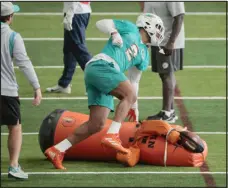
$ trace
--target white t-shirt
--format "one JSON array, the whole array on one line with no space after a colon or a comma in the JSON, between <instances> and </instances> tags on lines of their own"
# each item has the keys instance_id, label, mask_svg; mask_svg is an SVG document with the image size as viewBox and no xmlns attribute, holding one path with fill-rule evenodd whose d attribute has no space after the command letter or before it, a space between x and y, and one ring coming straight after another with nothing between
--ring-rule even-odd
<instances>
[{"instance_id":1,"label":"white t-shirt","mask_svg":"<svg viewBox=\"0 0 228 188\"><path fill-rule=\"evenodd\" d=\"M170 35L172 31L172 25L174 20L173 16L174 17L180 14L185 14L185 11L184 2L145 2L144 5L144 12L152 13L155 14L161 18L164 24L165 30L165 35L164 39L160 45L163 46L167 43L170 37ZM179 34L175 41L174 48L176 49L185 47L185 40L184 23L183 23ZM153 45L156 46L156 44Z\"/></svg>"},{"instance_id":2,"label":"white t-shirt","mask_svg":"<svg viewBox=\"0 0 228 188\"><path fill-rule=\"evenodd\" d=\"M66 13L69 8L73 7L74 11L75 14L79 14L90 13L92 12L90 4L90 2L80 2L77 1L73 2L64 2L63 12Z\"/></svg>"}]
</instances>

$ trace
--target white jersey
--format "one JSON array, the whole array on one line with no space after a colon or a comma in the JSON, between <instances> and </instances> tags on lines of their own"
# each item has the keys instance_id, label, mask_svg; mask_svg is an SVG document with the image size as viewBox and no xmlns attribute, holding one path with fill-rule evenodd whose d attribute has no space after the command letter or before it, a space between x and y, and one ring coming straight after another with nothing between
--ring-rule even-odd
<instances>
[{"instance_id":1,"label":"white jersey","mask_svg":"<svg viewBox=\"0 0 228 188\"><path fill-rule=\"evenodd\" d=\"M164 24L165 30L165 35L164 39L160 45L163 46L167 43L170 37L170 35L172 31L173 18L178 15L181 14L185 14L185 11L184 2L167 2L161 1L163 2L145 2L144 5L144 12L152 13L155 14L161 18ZM175 42L174 47L176 49L185 47L185 38L184 27L184 23L183 23L179 34ZM156 44L153 45L156 46Z\"/></svg>"},{"instance_id":2,"label":"white jersey","mask_svg":"<svg viewBox=\"0 0 228 188\"><path fill-rule=\"evenodd\" d=\"M73 2L64 2L63 12L65 13L72 7L73 7L74 13L75 14L81 14L90 13L92 12L90 4L90 2L82 2L77 1Z\"/></svg>"}]
</instances>

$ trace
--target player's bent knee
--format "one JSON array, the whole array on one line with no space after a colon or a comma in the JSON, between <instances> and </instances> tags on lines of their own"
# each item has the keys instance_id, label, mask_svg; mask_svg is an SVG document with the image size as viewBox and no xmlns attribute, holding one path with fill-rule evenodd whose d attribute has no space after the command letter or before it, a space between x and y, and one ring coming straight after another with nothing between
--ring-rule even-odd
<instances>
[{"instance_id":1,"label":"player's bent knee","mask_svg":"<svg viewBox=\"0 0 228 188\"><path fill-rule=\"evenodd\" d=\"M126 98L129 102L130 103L132 104L136 102L137 98L137 97L134 92L129 93L126 97Z\"/></svg>"}]
</instances>

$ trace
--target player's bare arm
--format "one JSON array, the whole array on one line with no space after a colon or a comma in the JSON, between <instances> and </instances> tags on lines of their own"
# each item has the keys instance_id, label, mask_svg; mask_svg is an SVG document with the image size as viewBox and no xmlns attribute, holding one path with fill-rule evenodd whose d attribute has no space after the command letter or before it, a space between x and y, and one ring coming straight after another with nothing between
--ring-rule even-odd
<instances>
[{"instance_id":1,"label":"player's bare arm","mask_svg":"<svg viewBox=\"0 0 228 188\"><path fill-rule=\"evenodd\" d=\"M129 79L131 83L135 93L138 98L139 83L141 78L142 73L143 72L139 70L135 67L131 67L133 68L129 69L128 74L128 79ZM127 117L129 121L134 121L138 122L139 118L138 101L137 99L136 101L132 106L128 113Z\"/></svg>"},{"instance_id":2,"label":"player's bare arm","mask_svg":"<svg viewBox=\"0 0 228 188\"><path fill-rule=\"evenodd\" d=\"M165 55L169 56L170 54L171 56L172 51L174 48L174 44L178 35L179 35L183 22L184 18L184 14L180 14L174 17L174 21L172 26L172 30L169 40L165 46L164 49Z\"/></svg>"}]
</instances>

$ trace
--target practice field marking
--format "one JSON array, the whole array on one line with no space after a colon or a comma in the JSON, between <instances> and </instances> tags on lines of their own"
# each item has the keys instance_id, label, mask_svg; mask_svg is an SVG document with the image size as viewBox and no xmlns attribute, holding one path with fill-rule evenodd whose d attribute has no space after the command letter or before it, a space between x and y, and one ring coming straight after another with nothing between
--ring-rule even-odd
<instances>
[{"instance_id":1,"label":"practice field marking","mask_svg":"<svg viewBox=\"0 0 228 188\"><path fill-rule=\"evenodd\" d=\"M174 99L178 99L195 100L224 100L228 98L221 96L206 96L202 97L198 96L194 97L187 96L185 97L174 97ZM42 100L86 100L89 98L85 97L43 97ZM158 100L162 99L162 97L156 96L152 97L138 97L138 99L143 100ZM25 97L21 97L20 100L32 100L35 98ZM116 99L118 98L113 98Z\"/></svg>"},{"instance_id":2,"label":"practice field marking","mask_svg":"<svg viewBox=\"0 0 228 188\"><path fill-rule=\"evenodd\" d=\"M189 65L191 66L183 66L183 68L188 69L221 69L228 68L227 66L219 65L201 65L193 66ZM65 67L63 66L57 66L53 65L55 66L34 66L35 69L57 69L61 68L61 69ZM16 66L13 68L17 69L20 68ZM80 68L78 65L76 68ZM148 66L148 68L151 68L151 66Z\"/></svg>"},{"instance_id":3,"label":"practice field marking","mask_svg":"<svg viewBox=\"0 0 228 188\"><path fill-rule=\"evenodd\" d=\"M132 171L134 172L28 172L29 175L67 175L71 174L84 175L113 175L130 174L164 174L168 175L187 174L218 174L223 175L227 173L225 172L206 172L208 171L202 172L195 171L191 172L174 172L160 171L162 172L154 171L149 171L145 172L135 171L136 172ZM1 173L1 176L8 175L8 173Z\"/></svg>"},{"instance_id":4,"label":"practice field marking","mask_svg":"<svg viewBox=\"0 0 228 188\"><path fill-rule=\"evenodd\" d=\"M111 15L124 16L136 16L142 13L138 12L92 12L91 15L94 16L107 16ZM29 12L23 12L21 13L15 13L16 15L21 16L48 16L46 15L53 16L61 16L64 14L61 12ZM221 15L223 16L227 14L224 12L186 12L185 15L200 16L206 16Z\"/></svg>"},{"instance_id":5,"label":"practice field marking","mask_svg":"<svg viewBox=\"0 0 228 188\"><path fill-rule=\"evenodd\" d=\"M224 41L227 39L225 38L220 37L214 38L203 38L198 37L194 38L187 38L184 40L189 41ZM25 42L26 41L63 41L63 38L23 38ZM106 41L110 38L86 38L86 41Z\"/></svg>"},{"instance_id":6,"label":"practice field marking","mask_svg":"<svg viewBox=\"0 0 228 188\"><path fill-rule=\"evenodd\" d=\"M204 135L224 135L228 134L228 132L194 132L195 134ZM25 135L37 135L40 133L36 132L25 132L21 134ZM1 136L6 136L9 134L7 133L1 133Z\"/></svg>"}]
</instances>

